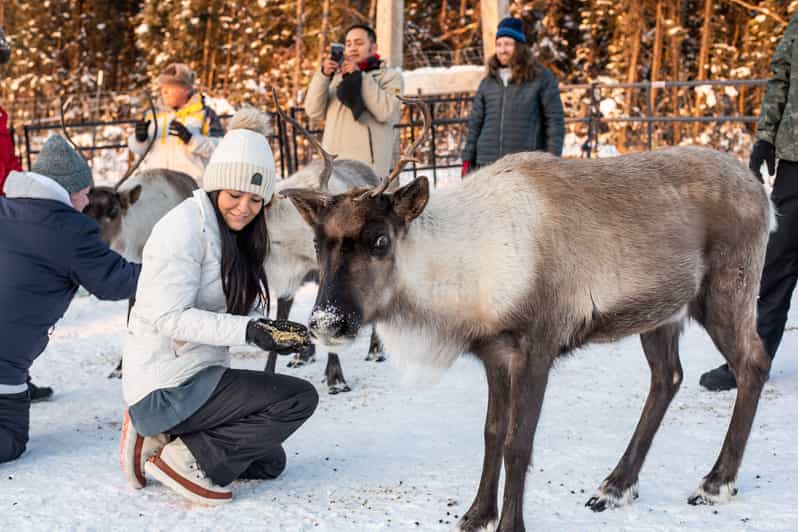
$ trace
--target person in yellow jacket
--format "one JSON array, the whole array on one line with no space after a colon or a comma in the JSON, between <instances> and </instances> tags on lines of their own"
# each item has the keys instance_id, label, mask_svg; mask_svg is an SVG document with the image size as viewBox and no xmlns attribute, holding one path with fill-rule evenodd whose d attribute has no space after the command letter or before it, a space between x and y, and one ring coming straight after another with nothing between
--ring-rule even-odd
<instances>
[{"instance_id":1,"label":"person in yellow jacket","mask_svg":"<svg viewBox=\"0 0 798 532\"><path fill-rule=\"evenodd\" d=\"M163 110L156 115L157 127L153 121L151 113L147 113L143 119L135 125L135 131L128 139L128 146L136 155L143 156L154 134L158 136L142 164L142 169L168 169L183 172L200 181L210 157L224 133L220 120L214 111L204 103L203 95L194 89L195 73L184 63L173 63L166 67L158 78Z\"/></svg>"},{"instance_id":2,"label":"person in yellow jacket","mask_svg":"<svg viewBox=\"0 0 798 532\"><path fill-rule=\"evenodd\" d=\"M343 61L339 63L330 57L323 60L320 69L311 80L305 100L305 109L311 119L325 119L325 124L322 145L325 150L342 158L359 160L372 166L378 176L383 177L389 173L393 160L398 137L394 127L401 118L401 105L397 96L401 95L403 86L401 72L386 66L377 53L376 33L369 26L358 24L349 28L346 34Z\"/></svg>"}]
</instances>

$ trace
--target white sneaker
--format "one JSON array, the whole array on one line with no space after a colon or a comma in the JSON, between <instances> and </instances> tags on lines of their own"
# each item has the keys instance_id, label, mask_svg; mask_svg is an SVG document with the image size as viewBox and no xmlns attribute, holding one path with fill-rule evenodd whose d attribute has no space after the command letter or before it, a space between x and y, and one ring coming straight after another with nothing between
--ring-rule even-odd
<instances>
[{"instance_id":1,"label":"white sneaker","mask_svg":"<svg viewBox=\"0 0 798 532\"><path fill-rule=\"evenodd\" d=\"M148 458L157 452L168 442L168 438L164 433L151 437L145 437L138 434L130 419L128 410L125 410L119 447L119 459L121 468L126 479L133 488L138 489L145 487L146 481L144 474L144 465Z\"/></svg>"},{"instance_id":2,"label":"white sneaker","mask_svg":"<svg viewBox=\"0 0 798 532\"><path fill-rule=\"evenodd\" d=\"M192 453L180 438L176 438L161 449L161 451L151 457L145 464L146 473L192 502L207 505L220 505L232 501L232 490L226 487L218 486L203 472Z\"/></svg>"}]
</instances>

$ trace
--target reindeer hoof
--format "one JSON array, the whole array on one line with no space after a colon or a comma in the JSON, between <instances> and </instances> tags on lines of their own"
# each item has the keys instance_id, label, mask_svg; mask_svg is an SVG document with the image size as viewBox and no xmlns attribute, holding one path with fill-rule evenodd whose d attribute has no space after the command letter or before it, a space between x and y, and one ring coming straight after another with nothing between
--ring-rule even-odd
<instances>
[{"instance_id":1,"label":"reindeer hoof","mask_svg":"<svg viewBox=\"0 0 798 532\"><path fill-rule=\"evenodd\" d=\"M121 379L123 375L122 370L118 369L114 369L107 377L109 379Z\"/></svg>"},{"instance_id":2,"label":"reindeer hoof","mask_svg":"<svg viewBox=\"0 0 798 532\"><path fill-rule=\"evenodd\" d=\"M365 359L367 361L380 362L384 362L387 358L381 353L369 353Z\"/></svg>"},{"instance_id":3,"label":"reindeer hoof","mask_svg":"<svg viewBox=\"0 0 798 532\"><path fill-rule=\"evenodd\" d=\"M340 393L350 392L351 388L345 383L338 383L328 386L328 392L331 396Z\"/></svg>"},{"instance_id":4,"label":"reindeer hoof","mask_svg":"<svg viewBox=\"0 0 798 532\"><path fill-rule=\"evenodd\" d=\"M457 532L495 532L497 529L498 521L496 517L488 518L473 518L466 514L459 521L455 530Z\"/></svg>"},{"instance_id":5,"label":"reindeer hoof","mask_svg":"<svg viewBox=\"0 0 798 532\"><path fill-rule=\"evenodd\" d=\"M735 486L734 482L729 482L718 487L712 487L704 483L688 499L688 504L693 505L713 505L728 502L736 495L738 490Z\"/></svg>"},{"instance_id":6,"label":"reindeer hoof","mask_svg":"<svg viewBox=\"0 0 798 532\"><path fill-rule=\"evenodd\" d=\"M599 512L627 505L639 497L637 483L622 491L616 488L607 486L605 482L599 489L596 495L592 496L584 505L595 512Z\"/></svg>"},{"instance_id":7,"label":"reindeer hoof","mask_svg":"<svg viewBox=\"0 0 798 532\"><path fill-rule=\"evenodd\" d=\"M305 361L298 359L292 359L287 363L287 367L292 368L297 368L301 367L305 365Z\"/></svg>"}]
</instances>

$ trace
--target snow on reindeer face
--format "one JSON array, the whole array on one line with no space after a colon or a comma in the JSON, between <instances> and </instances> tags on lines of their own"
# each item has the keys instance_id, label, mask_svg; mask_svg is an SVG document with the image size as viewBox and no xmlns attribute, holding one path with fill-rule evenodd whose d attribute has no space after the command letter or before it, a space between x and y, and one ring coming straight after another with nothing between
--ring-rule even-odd
<instances>
[{"instance_id":1,"label":"snow on reindeer face","mask_svg":"<svg viewBox=\"0 0 798 532\"><path fill-rule=\"evenodd\" d=\"M315 342L323 346L340 348L353 342L361 326L386 316L397 293L396 254L397 243L405 234L408 224L423 210L428 198L428 182L424 177L390 194L382 194L372 198L366 189L356 189L340 195L332 196L313 191L285 191L306 221L313 227L320 269L320 286L308 327Z\"/></svg>"}]
</instances>

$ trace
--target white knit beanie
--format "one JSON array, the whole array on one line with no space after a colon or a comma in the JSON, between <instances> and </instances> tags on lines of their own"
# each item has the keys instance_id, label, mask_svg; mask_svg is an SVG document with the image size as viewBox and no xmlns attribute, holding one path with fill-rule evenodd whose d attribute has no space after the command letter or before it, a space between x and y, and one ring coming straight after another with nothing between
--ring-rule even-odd
<instances>
[{"instance_id":1,"label":"white knit beanie","mask_svg":"<svg viewBox=\"0 0 798 532\"><path fill-rule=\"evenodd\" d=\"M273 154L267 138L271 131L269 115L253 109L241 109L230 120L229 129L214 151L202 177L202 188L208 192L225 189L258 194L266 204L270 201L275 190L276 172Z\"/></svg>"}]
</instances>

